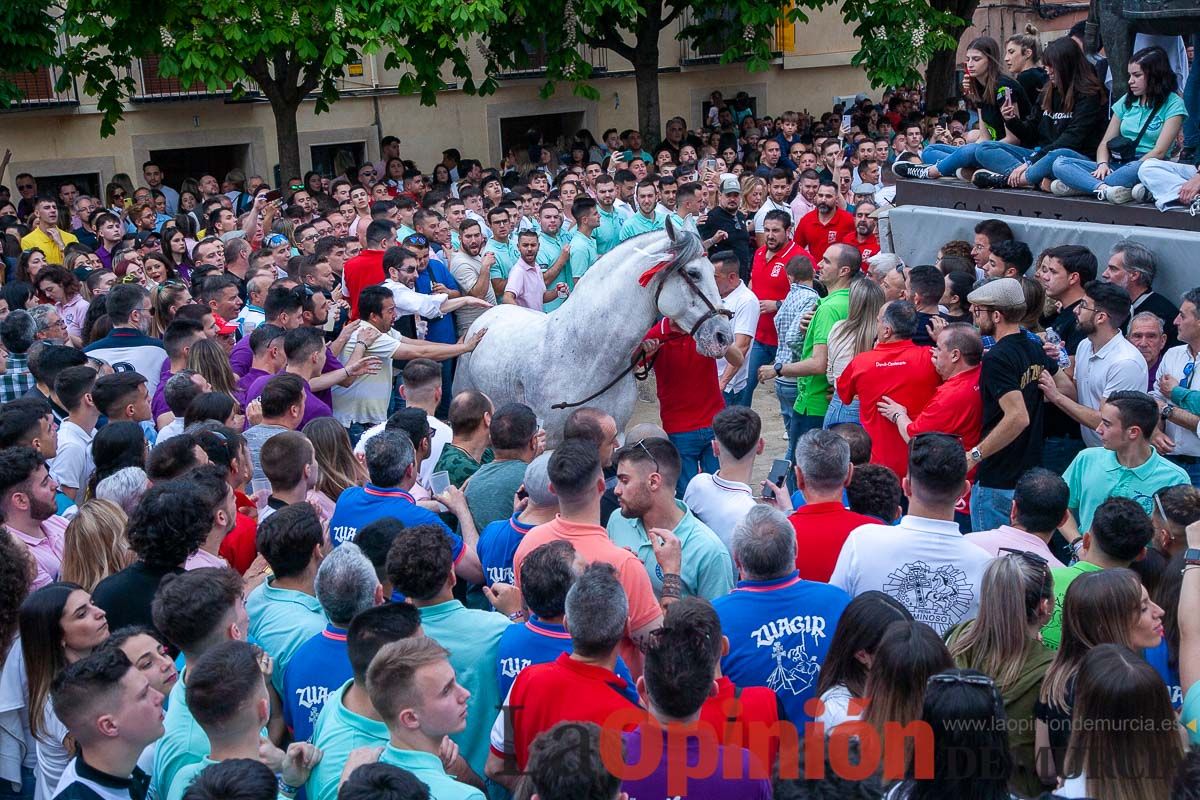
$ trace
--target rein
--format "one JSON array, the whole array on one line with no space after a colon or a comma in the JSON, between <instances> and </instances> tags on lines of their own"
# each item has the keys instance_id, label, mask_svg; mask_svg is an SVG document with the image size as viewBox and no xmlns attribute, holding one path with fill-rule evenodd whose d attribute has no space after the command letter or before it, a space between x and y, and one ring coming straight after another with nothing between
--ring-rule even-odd
<instances>
[{"instance_id":1,"label":"rein","mask_svg":"<svg viewBox=\"0 0 1200 800\"><path fill-rule=\"evenodd\" d=\"M647 360L639 345L631 356L630 364L613 379L600 389L582 400L571 402L562 402L551 405L551 410L557 410L581 406L602 395L632 372L636 380L644 380L648 377L657 357L657 352ZM715 307L684 269L678 269L679 274L694 293L703 301L708 310L694 325L688 335L693 338L701 326L709 320L718 316L732 317L732 312L726 309ZM645 287L659 274L670 270L672 262L662 261L647 269L638 279L640 286ZM660 280L654 296L656 309L665 282Z\"/></svg>"}]
</instances>

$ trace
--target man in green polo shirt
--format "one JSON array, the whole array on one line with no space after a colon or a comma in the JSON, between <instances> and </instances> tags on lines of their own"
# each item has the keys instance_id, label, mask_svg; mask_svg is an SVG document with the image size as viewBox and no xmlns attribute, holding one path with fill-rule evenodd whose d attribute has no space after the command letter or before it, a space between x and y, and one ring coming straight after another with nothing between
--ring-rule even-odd
<instances>
[{"instance_id":1,"label":"man in green polo shirt","mask_svg":"<svg viewBox=\"0 0 1200 800\"><path fill-rule=\"evenodd\" d=\"M621 229L627 217L615 207L618 191L615 181L611 175L602 174L595 180L595 186L600 222L595 232L598 254L603 255L619 244Z\"/></svg>"},{"instance_id":2,"label":"man in green polo shirt","mask_svg":"<svg viewBox=\"0 0 1200 800\"><path fill-rule=\"evenodd\" d=\"M1055 603L1051 618L1042 629L1042 640L1047 647L1057 649L1061 643L1062 611L1063 600L1070 585L1080 575L1105 569L1127 567L1140 556L1153 537L1153 526L1149 517L1134 500L1123 497L1114 497L1103 502L1095 509L1090 530L1073 546L1079 554L1079 561L1072 565L1052 570Z\"/></svg>"},{"instance_id":3,"label":"man in green polo shirt","mask_svg":"<svg viewBox=\"0 0 1200 800\"><path fill-rule=\"evenodd\" d=\"M830 330L837 322L848 318L851 282L861 278L861 253L855 248L846 244L833 244L826 249L819 266L819 278L830 293L819 301L806 333L798 360L777 367L776 377L797 377L797 399L794 406L795 414L788 425L797 427L795 431L789 430L789 441L798 441L803 432L822 427L829 402L829 384L826 373L828 358L828 342Z\"/></svg>"},{"instance_id":4,"label":"man in green polo shirt","mask_svg":"<svg viewBox=\"0 0 1200 800\"><path fill-rule=\"evenodd\" d=\"M594 233L601 221L596 201L587 197L581 197L575 201L572 207L572 215L577 223L570 242L569 269L565 273L569 288L574 289L575 282L579 280L599 257L598 245Z\"/></svg>"},{"instance_id":5,"label":"man in green polo shirt","mask_svg":"<svg viewBox=\"0 0 1200 800\"><path fill-rule=\"evenodd\" d=\"M497 206L488 211L487 218L492 234L484 247L484 252L492 252L495 258L489 272L489 278L498 297L502 297L509 274L518 257L514 243L510 241L511 223L510 213L508 209Z\"/></svg>"},{"instance_id":6,"label":"man in green polo shirt","mask_svg":"<svg viewBox=\"0 0 1200 800\"><path fill-rule=\"evenodd\" d=\"M478 788L459 782L446 772L439 755L443 738L449 736L458 739L469 724L487 730L488 726L470 718L467 705L472 693L458 683L446 649L430 637L416 637L386 645L372 661L367 674L367 685L370 699L388 727L389 740L379 762L406 769L428 787L430 796L439 800L486 800L484 795ZM494 664L488 663L486 667L494 672Z\"/></svg>"},{"instance_id":7,"label":"man in green polo shirt","mask_svg":"<svg viewBox=\"0 0 1200 800\"><path fill-rule=\"evenodd\" d=\"M1110 394L1100 408L1100 423L1096 429L1103 447L1086 448L1075 457L1064 475L1070 490L1069 507L1078 519L1078 531L1090 530L1095 509L1109 497L1125 497L1134 499L1149 516L1153 511L1153 496L1158 490L1168 486L1191 483L1185 471L1159 454L1150 442L1159 420L1159 411L1156 403L1148 394L1138 391L1120 391Z\"/></svg>"},{"instance_id":8,"label":"man in green polo shirt","mask_svg":"<svg viewBox=\"0 0 1200 800\"><path fill-rule=\"evenodd\" d=\"M323 752L323 757L313 770L306 785L307 800L336 800L341 772L351 752L359 747L381 747L387 744L389 737L388 729L369 697L367 691L367 670L375 655L386 645L420 633L420 616L415 607L406 603L391 603L358 613L353 619L347 633L347 653L354 677L328 696L317 719L311 738L312 743Z\"/></svg>"},{"instance_id":9,"label":"man in green polo shirt","mask_svg":"<svg viewBox=\"0 0 1200 800\"><path fill-rule=\"evenodd\" d=\"M517 602L502 613L466 608L453 594L455 582L450 541L440 526L416 525L401 531L394 540L387 563L387 574L394 588L419 609L424 633L449 651L449 674L465 687L467 697L464 701L472 722L453 731L445 731L458 745L465 760L477 774L483 775L489 750L490 721L503 700L499 695L496 667L500 638L511 623L508 614L520 611L520 593L509 593L508 598ZM489 588L484 594L499 606L500 602ZM385 713L395 743L397 730Z\"/></svg>"},{"instance_id":10,"label":"man in green polo shirt","mask_svg":"<svg viewBox=\"0 0 1200 800\"><path fill-rule=\"evenodd\" d=\"M260 525L256 537L258 549L272 569L273 575L255 589L247 598L246 609L249 615L248 638L261 646L273 659L272 684L278 692L282 690L282 679L292 655L308 639L324 630L328 621L314 591L313 582L321 562L331 548L329 537L312 506L301 502L276 511Z\"/></svg>"},{"instance_id":11,"label":"man in green polo shirt","mask_svg":"<svg viewBox=\"0 0 1200 800\"><path fill-rule=\"evenodd\" d=\"M565 268L569 260L571 235L562 230L562 213L558 206L548 201L540 207L538 215L538 228L539 248L535 263L542 270L544 283L549 287L560 281L564 281L568 273ZM547 313L559 307L563 301L562 297L543 305L543 310Z\"/></svg>"},{"instance_id":12,"label":"man in green polo shirt","mask_svg":"<svg viewBox=\"0 0 1200 800\"><path fill-rule=\"evenodd\" d=\"M637 184L635 197L638 210L623 224L620 235L621 242L645 233L663 229L665 225L666 214L658 209L658 195L656 185L650 180L644 180Z\"/></svg>"},{"instance_id":13,"label":"man in green polo shirt","mask_svg":"<svg viewBox=\"0 0 1200 800\"><path fill-rule=\"evenodd\" d=\"M667 439L649 438L618 452L615 493L622 513L610 515L607 530L613 543L634 553L645 566L656 596L661 596L664 570L659 565L651 538L659 530L671 531L679 541L682 561L678 573L681 579L681 596L699 596L711 601L732 591L734 584L734 570L729 552L718 535L696 517L684 503L675 499L676 484L681 468L681 460L677 448Z\"/></svg>"}]
</instances>

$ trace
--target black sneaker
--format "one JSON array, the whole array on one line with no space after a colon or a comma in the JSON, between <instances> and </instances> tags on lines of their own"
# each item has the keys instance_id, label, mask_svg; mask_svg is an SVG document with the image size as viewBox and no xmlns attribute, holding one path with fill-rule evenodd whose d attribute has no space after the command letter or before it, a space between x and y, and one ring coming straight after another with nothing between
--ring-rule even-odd
<instances>
[{"instance_id":1,"label":"black sneaker","mask_svg":"<svg viewBox=\"0 0 1200 800\"><path fill-rule=\"evenodd\" d=\"M898 161L893 164L891 168L894 174L903 178L923 180L928 178L931 165L921 164L917 164L905 161Z\"/></svg>"},{"instance_id":2,"label":"black sneaker","mask_svg":"<svg viewBox=\"0 0 1200 800\"><path fill-rule=\"evenodd\" d=\"M984 169L977 169L972 177L972 182L977 188L986 189L991 189L1006 188L1008 185L1006 176L1000 173Z\"/></svg>"}]
</instances>

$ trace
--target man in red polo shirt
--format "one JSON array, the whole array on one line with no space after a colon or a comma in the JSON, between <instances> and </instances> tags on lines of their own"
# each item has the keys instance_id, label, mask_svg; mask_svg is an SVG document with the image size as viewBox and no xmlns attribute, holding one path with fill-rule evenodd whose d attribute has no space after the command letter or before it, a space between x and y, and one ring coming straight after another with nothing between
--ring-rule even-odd
<instances>
[{"instance_id":1,"label":"man in red polo shirt","mask_svg":"<svg viewBox=\"0 0 1200 800\"><path fill-rule=\"evenodd\" d=\"M885 397L894 398L911 411L919 413L925 409L940 383L940 379L933 365L929 347L913 345L912 338L918 317L913 303L897 300L881 306L878 318L876 347L855 357L839 378L836 389L842 402L849 405L856 396L860 399L861 423L872 439L872 462L889 467L902 479L907 473L908 458L907 441L900 436L894 423L879 412L877 403Z\"/></svg>"},{"instance_id":2,"label":"man in red polo shirt","mask_svg":"<svg viewBox=\"0 0 1200 800\"><path fill-rule=\"evenodd\" d=\"M961 437L964 449L969 451L981 441L982 417L982 398L980 392L980 380L983 349L979 331L964 322L945 326L938 334L933 353L933 365L943 381L927 404L912 417L905 405L886 395L877 402L877 409L880 415L894 424L904 441L926 432L947 433ZM966 501L964 497L964 507L956 510L966 514ZM973 468L967 476L970 481L973 477Z\"/></svg>"},{"instance_id":3,"label":"man in red polo shirt","mask_svg":"<svg viewBox=\"0 0 1200 800\"><path fill-rule=\"evenodd\" d=\"M394 244L395 226L388 220L375 220L368 225L366 235L367 247L356 256L346 261L343 267L343 292L350 305L351 319L358 319L358 297L365 287L382 283L386 276L383 266L384 251Z\"/></svg>"},{"instance_id":4,"label":"man in red polo shirt","mask_svg":"<svg viewBox=\"0 0 1200 800\"><path fill-rule=\"evenodd\" d=\"M774 363L779 340L774 318L789 292L790 285L785 266L794 256L801 255L808 257L813 264L818 263L808 252L790 240L792 220L787 212L775 210L767 213L764 219L763 228L766 244L755 252L752 260L750 288L759 300L759 316L749 357L750 361L746 375L755 376L761 366ZM759 381L749 380L737 404L747 406L752 404L753 392Z\"/></svg>"},{"instance_id":5,"label":"man in red polo shirt","mask_svg":"<svg viewBox=\"0 0 1200 800\"><path fill-rule=\"evenodd\" d=\"M662 425L670 440L679 451L682 463L677 483L677 495L682 496L692 478L699 473L715 473L720 466L711 445L714 439L712 419L726 407L713 359L700 354L693 339L669 319L664 318L646 333L642 345L645 359L653 361ZM736 347L730 347L725 354L729 363L737 369L743 357Z\"/></svg>"},{"instance_id":6,"label":"man in red polo shirt","mask_svg":"<svg viewBox=\"0 0 1200 800\"><path fill-rule=\"evenodd\" d=\"M510 789L514 788L528 762L531 744L538 735L562 721L592 722L606 728L615 723L623 727L634 727L643 713L625 696L626 682L614 672L620 644L624 636L628 605L625 592L612 565L594 561L577 578L566 596L564 623L570 632L572 651L560 655L555 661L527 666L518 674L492 727L490 751L485 768L486 775Z\"/></svg>"},{"instance_id":7,"label":"man in red polo shirt","mask_svg":"<svg viewBox=\"0 0 1200 800\"><path fill-rule=\"evenodd\" d=\"M830 430L814 429L806 432L799 440L796 451L795 473L797 485L804 495L805 504L792 513L792 500L785 487L779 486L775 492L775 505L786 513L790 513L789 520L797 533L796 566L802 579L826 583L832 573L845 540L853 529L878 520L846 509L843 504L843 493L853 477L850 445L847 439Z\"/></svg>"},{"instance_id":8,"label":"man in red polo shirt","mask_svg":"<svg viewBox=\"0 0 1200 800\"><path fill-rule=\"evenodd\" d=\"M812 254L814 264L818 263L828 246L843 240L846 236L855 233L855 220L851 213L837 207L837 187L833 182L823 180L818 189L816 197L816 208L797 221L793 240Z\"/></svg>"},{"instance_id":9,"label":"man in red polo shirt","mask_svg":"<svg viewBox=\"0 0 1200 800\"><path fill-rule=\"evenodd\" d=\"M853 231L840 239L841 243L849 244L859 250L862 258L862 264L864 273L868 270L867 260L880 252L880 244L877 233L878 222L870 216L877 210L877 206L872 201L863 201L855 206Z\"/></svg>"}]
</instances>

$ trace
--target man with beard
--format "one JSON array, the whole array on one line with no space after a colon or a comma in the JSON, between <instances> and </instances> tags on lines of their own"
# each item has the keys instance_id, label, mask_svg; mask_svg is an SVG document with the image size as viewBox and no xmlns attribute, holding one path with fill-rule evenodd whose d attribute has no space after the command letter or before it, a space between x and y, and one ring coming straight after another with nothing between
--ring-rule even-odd
<instances>
[{"instance_id":1,"label":"man with beard","mask_svg":"<svg viewBox=\"0 0 1200 800\"><path fill-rule=\"evenodd\" d=\"M199 179L197 187L203 201L221 195L219 183L213 174L205 174Z\"/></svg>"},{"instance_id":2,"label":"man with beard","mask_svg":"<svg viewBox=\"0 0 1200 800\"><path fill-rule=\"evenodd\" d=\"M663 533L679 541L682 559L679 571L681 597L698 596L710 601L732 592L734 571L729 552L718 536L694 515L682 501L676 499L677 480L682 465L678 450L669 440L650 438L617 451L617 482L614 490L622 512L612 515L607 522L607 531L613 543L634 553L645 567L657 597L662 595L664 569L660 568L656 556L659 544L651 538L664 538Z\"/></svg>"},{"instance_id":3,"label":"man with beard","mask_svg":"<svg viewBox=\"0 0 1200 800\"><path fill-rule=\"evenodd\" d=\"M663 229L667 215L657 209L657 189L652 181L642 181L637 185L636 194L637 212L625 222L621 230L620 239L624 241L641 234Z\"/></svg>"},{"instance_id":4,"label":"man with beard","mask_svg":"<svg viewBox=\"0 0 1200 800\"><path fill-rule=\"evenodd\" d=\"M536 263L543 273L543 282L547 287L558 283L565 267L569 262L571 249L570 242L571 236L562 231L562 216L561 209L552 203L546 202L539 208L538 223L540 229L538 233L539 247L536 257ZM549 312L562 305L563 297L557 297L552 301L545 304L543 310Z\"/></svg>"},{"instance_id":5,"label":"man with beard","mask_svg":"<svg viewBox=\"0 0 1200 800\"><path fill-rule=\"evenodd\" d=\"M748 283L750 278L751 254L746 216L740 211L740 184L736 176L726 173L720 177L717 207L709 210L704 218L704 222L698 225L699 234L706 241L713 241L712 249L727 249L733 252L739 262L739 275L743 283ZM717 238L719 232L724 234L724 239Z\"/></svg>"},{"instance_id":6,"label":"man with beard","mask_svg":"<svg viewBox=\"0 0 1200 800\"><path fill-rule=\"evenodd\" d=\"M968 470L978 468L971 504L972 530L994 530L1009 521L1013 494L1018 478L1041 461L1042 427L1045 402L1038 382L1043 372L1056 373L1059 365L1019 328L1025 314L1025 298L1020 282L1012 277L987 282L968 296L973 318L982 335L994 337L996 343L984 354L979 382L983 408L982 440L966 452Z\"/></svg>"},{"instance_id":7,"label":"man with beard","mask_svg":"<svg viewBox=\"0 0 1200 800\"><path fill-rule=\"evenodd\" d=\"M49 264L64 264L63 252L67 245L77 242L77 237L58 227L59 215L58 205L54 198L47 196L41 196L34 202L33 230L21 239L21 249L26 250L37 248L42 250Z\"/></svg>"},{"instance_id":8,"label":"man with beard","mask_svg":"<svg viewBox=\"0 0 1200 800\"><path fill-rule=\"evenodd\" d=\"M860 252L863 262L880 252L880 245L877 233L878 222L872 215L878 207L871 201L864 201L856 205L854 215L854 230L841 239L842 243L849 244Z\"/></svg>"},{"instance_id":9,"label":"man with beard","mask_svg":"<svg viewBox=\"0 0 1200 800\"><path fill-rule=\"evenodd\" d=\"M814 263L819 262L827 248L855 232L855 218L849 213L837 206L837 186L831 181L821 181L816 196L816 208L798 221L795 227L794 240L799 246L806 249L812 254Z\"/></svg>"},{"instance_id":10,"label":"man with beard","mask_svg":"<svg viewBox=\"0 0 1200 800\"><path fill-rule=\"evenodd\" d=\"M1085 301L1075 307L1079 330L1085 335L1076 352L1073 380L1062 371L1053 378L1046 376L1040 379L1044 396L1080 425L1081 434L1086 447L1099 447L1102 443L1096 429L1100 422L1100 407L1113 392L1128 391L1143 392L1148 380L1146 361L1136 347L1120 333L1130 309L1129 294L1117 284L1096 280L1085 285Z\"/></svg>"},{"instance_id":11,"label":"man with beard","mask_svg":"<svg viewBox=\"0 0 1200 800\"><path fill-rule=\"evenodd\" d=\"M451 298L444 294L430 294L419 292L416 287L417 279L420 268L420 257L411 250L400 247L390 247L384 254L383 266L387 276L382 285L392 291L396 312L399 316L416 315L426 319L438 319L463 307L485 309L491 306L487 300L467 295ZM411 325L405 331L405 324L402 320L400 330L412 338L416 338L415 326Z\"/></svg>"},{"instance_id":12,"label":"man with beard","mask_svg":"<svg viewBox=\"0 0 1200 800\"><path fill-rule=\"evenodd\" d=\"M793 219L799 220L816 208L816 196L820 183L820 177L812 167L816 162L814 154L806 153L801 159L801 165L810 164L801 170L798 181L798 191L790 206L791 215Z\"/></svg>"},{"instance_id":13,"label":"man with beard","mask_svg":"<svg viewBox=\"0 0 1200 800\"><path fill-rule=\"evenodd\" d=\"M786 200L791 187L791 180L786 170L780 169L774 169L769 173L768 182L768 196L755 214L754 219L754 227L757 246L762 247L766 241L766 235L764 229L764 222L767 215L773 211L779 211L790 214L790 207Z\"/></svg>"},{"instance_id":14,"label":"man with beard","mask_svg":"<svg viewBox=\"0 0 1200 800\"><path fill-rule=\"evenodd\" d=\"M153 396L160 378L163 361L169 360L161 340L147 336L151 317L151 306L148 291L136 284L121 284L113 287L107 296L106 308L113 327L108 336L93 342L83 349L86 354L114 366L121 365L125 369L131 368L146 378L149 395Z\"/></svg>"},{"instance_id":15,"label":"man with beard","mask_svg":"<svg viewBox=\"0 0 1200 800\"><path fill-rule=\"evenodd\" d=\"M595 179L595 194L600 218L600 222L595 232L598 255L603 255L616 246L620 241L621 230L626 218L616 207L618 188L612 175L602 174Z\"/></svg>"},{"instance_id":16,"label":"man with beard","mask_svg":"<svg viewBox=\"0 0 1200 800\"><path fill-rule=\"evenodd\" d=\"M452 254L448 268L462 289L464 295L484 300L488 305L461 309L455 316L458 337L464 336L471 325L486 308L496 304L496 296L489 280L490 271L496 260L495 253L483 252L485 241L481 225L474 220L466 219L460 225L460 249Z\"/></svg>"},{"instance_id":17,"label":"man with beard","mask_svg":"<svg viewBox=\"0 0 1200 800\"><path fill-rule=\"evenodd\" d=\"M30 590L35 590L57 580L60 574L67 520L55 514L57 484L49 474L44 458L34 449L26 447L13 447L0 452L0 508L8 534L24 545L36 566L36 574Z\"/></svg>"},{"instance_id":18,"label":"man with beard","mask_svg":"<svg viewBox=\"0 0 1200 800\"><path fill-rule=\"evenodd\" d=\"M750 356L749 374L757 375L760 368L775 361L779 339L774 319L790 289L790 282L786 273L786 264L796 255L809 255L788 238L791 220L785 211L771 211L764 220L765 244L756 251L752 261L750 286L759 301L759 317ZM739 403L750 407L756 384L749 382Z\"/></svg>"}]
</instances>

